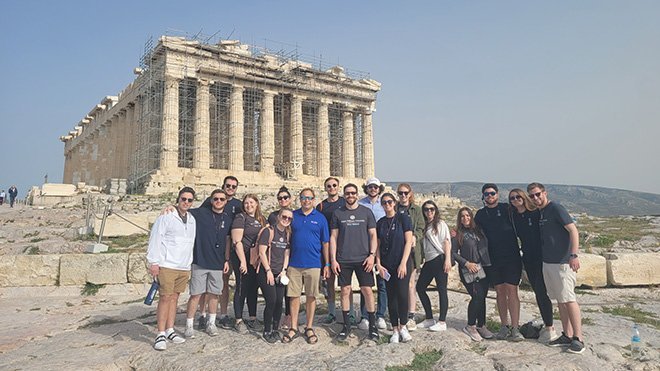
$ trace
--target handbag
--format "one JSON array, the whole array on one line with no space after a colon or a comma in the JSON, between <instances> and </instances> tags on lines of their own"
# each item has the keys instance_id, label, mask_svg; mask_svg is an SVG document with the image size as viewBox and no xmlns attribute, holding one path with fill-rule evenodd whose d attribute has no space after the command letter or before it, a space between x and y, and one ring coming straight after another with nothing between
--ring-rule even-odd
<instances>
[{"instance_id":1,"label":"handbag","mask_svg":"<svg viewBox=\"0 0 660 371\"><path fill-rule=\"evenodd\" d=\"M483 279L487 277L485 271L481 265L482 264L477 264L479 269L476 273L474 273L470 272L467 268L463 267L461 267L461 272L462 272L465 283L469 284Z\"/></svg>"}]
</instances>

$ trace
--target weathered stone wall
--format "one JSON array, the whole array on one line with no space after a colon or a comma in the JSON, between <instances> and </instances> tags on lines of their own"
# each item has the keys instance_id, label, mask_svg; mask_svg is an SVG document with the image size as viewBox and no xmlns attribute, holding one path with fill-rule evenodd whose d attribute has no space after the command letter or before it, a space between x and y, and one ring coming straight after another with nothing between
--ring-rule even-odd
<instances>
[{"instance_id":1,"label":"weathered stone wall","mask_svg":"<svg viewBox=\"0 0 660 371\"><path fill-rule=\"evenodd\" d=\"M607 255L607 275L609 284L615 286L620 286L655 285L660 284L660 254L656 253L613 253Z\"/></svg>"}]
</instances>

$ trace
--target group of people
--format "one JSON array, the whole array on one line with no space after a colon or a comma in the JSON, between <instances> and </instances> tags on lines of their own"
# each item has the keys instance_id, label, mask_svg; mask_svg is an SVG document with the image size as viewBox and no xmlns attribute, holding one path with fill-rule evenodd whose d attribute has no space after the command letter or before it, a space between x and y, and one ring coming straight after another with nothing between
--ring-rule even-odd
<instances>
[{"instance_id":1,"label":"group of people","mask_svg":"<svg viewBox=\"0 0 660 371\"><path fill-rule=\"evenodd\" d=\"M3 205L6 199L8 193L9 199L10 207L14 208L15 201L18 194L18 191L15 185L12 185L8 190L6 193L4 189L0 191L0 205Z\"/></svg>"},{"instance_id":2,"label":"group of people","mask_svg":"<svg viewBox=\"0 0 660 371\"><path fill-rule=\"evenodd\" d=\"M482 189L483 206L475 215L469 207L459 209L455 230L451 231L433 200L417 205L411 184L399 183L395 194L388 192L377 178L371 178L361 187L351 183L341 186L338 178L330 177L323 182L327 197L319 203L314 189L305 188L298 193L300 208L292 210L293 197L284 186L277 193L278 208L265 218L257 194L246 194L240 202L236 197L239 180L230 175L198 208L191 208L196 193L188 186L179 191L175 207L166 209L153 225L147 256L150 272L160 284L157 314L158 334L154 343L154 349L165 350L168 342L179 343L195 336L195 314L200 311L197 328L212 336L219 334L218 326L244 333L260 331L264 341L290 343L301 336L312 345L319 340L314 328L316 298L322 290L328 305L328 315L322 320L324 324L342 323L336 341L346 341L354 325L366 331L370 340L379 340L381 330L388 328L384 316L387 309L392 330L391 343L406 342L412 339L410 332L422 327L431 331L445 331L448 306L447 279L453 265L458 264L460 279L471 297L467 310L467 325L462 330L474 341L493 338L519 341L523 339L519 329L520 303L518 293L523 265L533 288L544 324L539 340L553 346L567 346L569 352L581 353L584 349L580 323L580 311L574 294L575 274L579 268L577 230L571 217L561 205L549 201L544 185L531 182L526 192L516 188L509 192L509 203L500 203L497 184L485 184ZM495 288L501 325L496 335L486 328L486 296L491 285ZM190 292L184 337L174 332L177 299L188 285ZM563 333L558 337L554 331L550 297L558 301ZM439 314L435 320L427 288L434 279L439 299ZM360 286L360 321L353 311L353 276ZM231 272L236 280L233 300L234 320L228 316L229 280ZM306 297L306 323L300 332L298 318L303 292ZM257 319L257 299L259 289L265 300L262 325ZM418 296L426 318L418 324L414 318ZM335 288L339 284L341 314L337 314ZM247 301L248 317L244 318L244 306ZM360 187L366 196L360 199Z\"/></svg>"}]
</instances>

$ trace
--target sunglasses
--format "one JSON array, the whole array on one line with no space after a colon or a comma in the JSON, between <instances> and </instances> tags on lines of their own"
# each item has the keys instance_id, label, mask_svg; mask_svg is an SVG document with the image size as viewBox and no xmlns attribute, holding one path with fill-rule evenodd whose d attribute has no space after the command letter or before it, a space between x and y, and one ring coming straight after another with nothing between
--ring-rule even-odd
<instances>
[{"instance_id":1,"label":"sunglasses","mask_svg":"<svg viewBox=\"0 0 660 371\"><path fill-rule=\"evenodd\" d=\"M406 196L410 194L410 192L408 191L398 191L398 195L401 196Z\"/></svg>"},{"instance_id":2,"label":"sunglasses","mask_svg":"<svg viewBox=\"0 0 660 371\"><path fill-rule=\"evenodd\" d=\"M542 195L542 190L541 192L533 193L534 194L529 194L529 197L533 199L538 198Z\"/></svg>"},{"instance_id":3,"label":"sunglasses","mask_svg":"<svg viewBox=\"0 0 660 371\"><path fill-rule=\"evenodd\" d=\"M519 195L514 195L516 196L511 196L509 199L510 201L521 200L523 199L523 197Z\"/></svg>"},{"instance_id":4,"label":"sunglasses","mask_svg":"<svg viewBox=\"0 0 660 371\"><path fill-rule=\"evenodd\" d=\"M427 207L423 208L423 211L426 212L435 212L436 210L435 208L431 207Z\"/></svg>"},{"instance_id":5,"label":"sunglasses","mask_svg":"<svg viewBox=\"0 0 660 371\"><path fill-rule=\"evenodd\" d=\"M388 205L396 203L394 202L396 201L390 199L388 200L383 200L382 199L381 204L386 205L386 204Z\"/></svg>"},{"instance_id":6,"label":"sunglasses","mask_svg":"<svg viewBox=\"0 0 660 371\"><path fill-rule=\"evenodd\" d=\"M284 195L286 196L278 196L277 199L278 201L287 200L290 198L288 195Z\"/></svg>"},{"instance_id":7,"label":"sunglasses","mask_svg":"<svg viewBox=\"0 0 660 371\"><path fill-rule=\"evenodd\" d=\"M239 185L226 184L225 183L224 188L232 189L236 189L238 186Z\"/></svg>"},{"instance_id":8,"label":"sunglasses","mask_svg":"<svg viewBox=\"0 0 660 371\"><path fill-rule=\"evenodd\" d=\"M380 186L375 184L371 184L366 187L369 189L379 189L380 187Z\"/></svg>"},{"instance_id":9,"label":"sunglasses","mask_svg":"<svg viewBox=\"0 0 660 371\"><path fill-rule=\"evenodd\" d=\"M326 187L327 189L334 188L338 187L338 184L327 184Z\"/></svg>"},{"instance_id":10,"label":"sunglasses","mask_svg":"<svg viewBox=\"0 0 660 371\"><path fill-rule=\"evenodd\" d=\"M312 196L300 196L300 200L303 201L310 201L314 199L314 197Z\"/></svg>"},{"instance_id":11,"label":"sunglasses","mask_svg":"<svg viewBox=\"0 0 660 371\"><path fill-rule=\"evenodd\" d=\"M193 198L189 198L181 197L180 200L180 202L186 202L191 203L195 200Z\"/></svg>"},{"instance_id":12,"label":"sunglasses","mask_svg":"<svg viewBox=\"0 0 660 371\"><path fill-rule=\"evenodd\" d=\"M215 202L220 201L224 201L222 202L226 201L226 198L224 198L214 197L213 200Z\"/></svg>"},{"instance_id":13,"label":"sunglasses","mask_svg":"<svg viewBox=\"0 0 660 371\"><path fill-rule=\"evenodd\" d=\"M493 191L491 192L484 192L483 195L485 197L494 196L498 193Z\"/></svg>"},{"instance_id":14,"label":"sunglasses","mask_svg":"<svg viewBox=\"0 0 660 371\"><path fill-rule=\"evenodd\" d=\"M349 196L353 196L357 195L357 192L353 191L347 191L349 192L344 192L344 195Z\"/></svg>"},{"instance_id":15,"label":"sunglasses","mask_svg":"<svg viewBox=\"0 0 660 371\"><path fill-rule=\"evenodd\" d=\"M292 221L293 219L293 217L292 216L282 215L281 216L279 216L283 219L281 220L288 221Z\"/></svg>"}]
</instances>

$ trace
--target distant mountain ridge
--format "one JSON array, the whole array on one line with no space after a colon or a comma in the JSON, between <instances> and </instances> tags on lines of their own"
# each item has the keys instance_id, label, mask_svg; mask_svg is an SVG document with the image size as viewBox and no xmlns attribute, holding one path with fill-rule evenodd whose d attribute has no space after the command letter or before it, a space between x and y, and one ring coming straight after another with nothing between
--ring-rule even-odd
<instances>
[{"instance_id":1,"label":"distant mountain ridge","mask_svg":"<svg viewBox=\"0 0 660 371\"><path fill-rule=\"evenodd\" d=\"M545 184L550 199L561 203L572 213L585 213L595 216L643 215L660 215L660 195L656 194L592 186ZM473 207L482 207L481 190L483 183L471 182L408 182L417 193L430 193L435 192L459 198L467 204ZM526 191L527 184L511 183L499 183L500 202L508 202L507 198L509 190L516 188L520 188ZM395 187L401 181L387 181L388 185Z\"/></svg>"}]
</instances>

